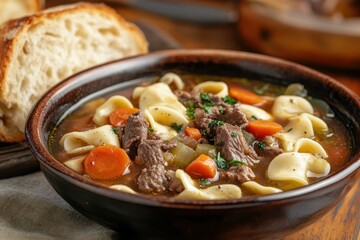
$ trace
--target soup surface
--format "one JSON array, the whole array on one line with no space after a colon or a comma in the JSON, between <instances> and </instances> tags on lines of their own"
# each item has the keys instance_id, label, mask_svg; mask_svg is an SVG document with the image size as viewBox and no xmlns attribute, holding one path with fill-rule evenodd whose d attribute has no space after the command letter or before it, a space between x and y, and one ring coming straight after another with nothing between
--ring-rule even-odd
<instances>
[{"instance_id":1,"label":"soup surface","mask_svg":"<svg viewBox=\"0 0 360 240\"><path fill-rule=\"evenodd\" d=\"M115 189L136 194L141 193L166 196L182 199L221 199L238 198L248 195L263 195L276 193L304 186L318 180L339 169L349 159L351 150L351 139L346 129L326 102L307 95L306 89L300 84L294 84L284 87L254 80L223 77L188 75L179 75L168 73L158 79L87 102L68 115L54 130L49 141L50 150L56 159L83 176Z\"/></svg>"}]
</instances>

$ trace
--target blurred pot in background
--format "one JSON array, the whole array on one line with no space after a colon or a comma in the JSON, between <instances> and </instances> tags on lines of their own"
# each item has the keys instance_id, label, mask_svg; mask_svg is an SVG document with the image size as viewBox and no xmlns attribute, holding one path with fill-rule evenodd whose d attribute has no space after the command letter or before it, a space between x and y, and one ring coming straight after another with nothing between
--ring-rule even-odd
<instances>
[{"instance_id":1,"label":"blurred pot in background","mask_svg":"<svg viewBox=\"0 0 360 240\"><path fill-rule=\"evenodd\" d=\"M266 54L284 58L308 64L332 67L346 69L360 69L360 6L359 1L339 0L311 0L305 1L301 0L282 0L278 1L266 0L246 0L240 2L238 10L239 12L239 19L238 30L243 41L250 47L255 50Z\"/></svg>"}]
</instances>

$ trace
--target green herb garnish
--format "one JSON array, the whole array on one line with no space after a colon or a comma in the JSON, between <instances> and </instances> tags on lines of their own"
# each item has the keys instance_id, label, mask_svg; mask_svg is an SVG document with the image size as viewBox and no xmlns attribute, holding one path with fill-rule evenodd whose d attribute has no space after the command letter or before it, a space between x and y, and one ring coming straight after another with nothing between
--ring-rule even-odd
<instances>
[{"instance_id":1,"label":"green herb garnish","mask_svg":"<svg viewBox=\"0 0 360 240\"><path fill-rule=\"evenodd\" d=\"M207 135L207 131L204 129L200 131L202 135L206 136Z\"/></svg>"},{"instance_id":2,"label":"green herb garnish","mask_svg":"<svg viewBox=\"0 0 360 240\"><path fill-rule=\"evenodd\" d=\"M195 118L195 105L194 101L190 100L187 103L188 107L186 113L190 120L194 120Z\"/></svg>"},{"instance_id":3,"label":"green herb garnish","mask_svg":"<svg viewBox=\"0 0 360 240\"><path fill-rule=\"evenodd\" d=\"M210 95L207 93L200 93L200 98L202 102L211 102Z\"/></svg>"},{"instance_id":4,"label":"green herb garnish","mask_svg":"<svg viewBox=\"0 0 360 240\"><path fill-rule=\"evenodd\" d=\"M232 138L236 138L238 135L238 133L236 132L231 132L231 136Z\"/></svg>"},{"instance_id":5,"label":"green herb garnish","mask_svg":"<svg viewBox=\"0 0 360 240\"><path fill-rule=\"evenodd\" d=\"M225 159L221 157L220 153L219 151L217 155L214 159L215 162L218 168L221 169L225 170L229 169L229 165Z\"/></svg>"},{"instance_id":6,"label":"green herb garnish","mask_svg":"<svg viewBox=\"0 0 360 240\"><path fill-rule=\"evenodd\" d=\"M260 150L265 150L266 146L266 143L264 141L260 141L257 143Z\"/></svg>"},{"instance_id":7,"label":"green herb garnish","mask_svg":"<svg viewBox=\"0 0 360 240\"><path fill-rule=\"evenodd\" d=\"M211 184L211 181L207 178L200 178L199 181L200 187L204 187Z\"/></svg>"},{"instance_id":8,"label":"green herb garnish","mask_svg":"<svg viewBox=\"0 0 360 240\"><path fill-rule=\"evenodd\" d=\"M147 128L148 132L153 133L154 131L154 129L150 127Z\"/></svg>"},{"instance_id":9,"label":"green herb garnish","mask_svg":"<svg viewBox=\"0 0 360 240\"><path fill-rule=\"evenodd\" d=\"M291 128L286 131L289 132L290 132L294 129L292 128Z\"/></svg>"},{"instance_id":10,"label":"green herb garnish","mask_svg":"<svg viewBox=\"0 0 360 240\"><path fill-rule=\"evenodd\" d=\"M220 120L213 120L209 123L208 127L211 128L215 127L216 126L220 126L224 125L224 122Z\"/></svg>"},{"instance_id":11,"label":"green herb garnish","mask_svg":"<svg viewBox=\"0 0 360 240\"><path fill-rule=\"evenodd\" d=\"M206 113L211 113L211 111L212 113L211 108L214 106L210 103L207 102L203 104L203 108Z\"/></svg>"},{"instance_id":12,"label":"green herb garnish","mask_svg":"<svg viewBox=\"0 0 360 240\"><path fill-rule=\"evenodd\" d=\"M171 124L171 128L172 128L177 132L178 132L182 129L183 125L184 124L178 124L175 122Z\"/></svg>"},{"instance_id":13,"label":"green herb garnish","mask_svg":"<svg viewBox=\"0 0 360 240\"><path fill-rule=\"evenodd\" d=\"M259 86L255 86L254 91L256 94L260 95L264 95L267 90L268 92L270 85L268 84L264 84L266 85L261 85L261 87Z\"/></svg>"},{"instance_id":14,"label":"green herb garnish","mask_svg":"<svg viewBox=\"0 0 360 240\"><path fill-rule=\"evenodd\" d=\"M250 120L257 120L257 116L256 118L253 114L250 118Z\"/></svg>"},{"instance_id":15,"label":"green herb garnish","mask_svg":"<svg viewBox=\"0 0 360 240\"><path fill-rule=\"evenodd\" d=\"M266 92L264 90L260 89L255 89L254 92L259 95L262 95Z\"/></svg>"},{"instance_id":16,"label":"green herb garnish","mask_svg":"<svg viewBox=\"0 0 360 240\"><path fill-rule=\"evenodd\" d=\"M219 108L219 113L223 115L224 113L225 115L225 110L221 105Z\"/></svg>"},{"instance_id":17,"label":"green herb garnish","mask_svg":"<svg viewBox=\"0 0 360 240\"><path fill-rule=\"evenodd\" d=\"M190 100L187 102L188 108L193 108L194 109L195 108L195 104L193 100Z\"/></svg>"},{"instance_id":18,"label":"green herb garnish","mask_svg":"<svg viewBox=\"0 0 360 240\"><path fill-rule=\"evenodd\" d=\"M119 129L114 127L112 127L112 131L113 131L115 135L118 135L119 131Z\"/></svg>"},{"instance_id":19,"label":"green herb garnish","mask_svg":"<svg viewBox=\"0 0 360 240\"><path fill-rule=\"evenodd\" d=\"M235 160L231 160L230 163L231 166L237 166L242 165L247 166L247 163L241 160L239 160L233 159Z\"/></svg>"},{"instance_id":20,"label":"green herb garnish","mask_svg":"<svg viewBox=\"0 0 360 240\"><path fill-rule=\"evenodd\" d=\"M195 118L195 113L194 109L187 109L186 113L190 120L194 120Z\"/></svg>"},{"instance_id":21,"label":"green herb garnish","mask_svg":"<svg viewBox=\"0 0 360 240\"><path fill-rule=\"evenodd\" d=\"M226 96L222 98L223 101L228 104L233 105L237 103L237 100L229 96Z\"/></svg>"}]
</instances>

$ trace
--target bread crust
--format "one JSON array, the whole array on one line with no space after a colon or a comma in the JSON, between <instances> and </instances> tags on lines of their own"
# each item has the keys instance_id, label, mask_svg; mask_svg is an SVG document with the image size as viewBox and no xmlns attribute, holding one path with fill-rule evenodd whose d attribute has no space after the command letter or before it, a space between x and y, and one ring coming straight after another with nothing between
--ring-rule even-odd
<instances>
[{"instance_id":1,"label":"bread crust","mask_svg":"<svg viewBox=\"0 0 360 240\"><path fill-rule=\"evenodd\" d=\"M46 0L44 0L36 0L32 1L32 3L34 11L38 11L44 8L45 4L45 3L44 1Z\"/></svg>"},{"instance_id":2,"label":"bread crust","mask_svg":"<svg viewBox=\"0 0 360 240\"><path fill-rule=\"evenodd\" d=\"M5 119L3 119L4 112L7 109L12 107L12 103L6 94L6 89L8 86L9 81L16 81L13 79L7 79L8 71L11 71L11 64L15 57L14 50L19 40L27 35L27 30L42 21L46 21L49 19L55 19L64 14L66 15L78 12L85 12L88 14L101 14L108 17L110 16L117 21L119 25L130 31L137 40L139 44L138 54L143 54L148 52L148 44L142 32L134 25L125 20L113 9L103 4L79 3L75 4L60 6L35 13L35 14L8 21L0 26L0 123L0 141L7 142L17 142L25 140L24 132L19 129L12 128L11 124L7 123L4 124ZM6 126L4 125L10 125L11 127ZM24 101L28 101L25 98Z\"/></svg>"},{"instance_id":3,"label":"bread crust","mask_svg":"<svg viewBox=\"0 0 360 240\"><path fill-rule=\"evenodd\" d=\"M26 15L31 14L42 9L44 6L44 0L1 0L2 2L0 5L0 24L9 20L10 19L15 18L19 18Z\"/></svg>"}]
</instances>

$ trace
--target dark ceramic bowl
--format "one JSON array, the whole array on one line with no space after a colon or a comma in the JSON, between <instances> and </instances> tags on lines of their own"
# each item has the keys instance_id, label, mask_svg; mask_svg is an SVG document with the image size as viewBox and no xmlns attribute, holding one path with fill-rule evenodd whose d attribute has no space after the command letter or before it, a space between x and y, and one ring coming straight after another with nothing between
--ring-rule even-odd
<instances>
[{"instance_id":1,"label":"dark ceramic bowl","mask_svg":"<svg viewBox=\"0 0 360 240\"><path fill-rule=\"evenodd\" d=\"M360 98L355 94L329 77L302 66L277 59L248 53L210 50L170 50L113 62L85 71L70 78L51 89L37 104L30 115L26 128L26 136L31 150L40 163L42 170L50 183L63 198L78 211L95 221L118 231L122 234L135 238L170 239L258 239L271 236L273 238L280 237L311 223L330 210L349 190L359 175L360 157ZM178 201L141 195L133 195L106 188L70 170L53 158L49 152L47 142L51 131L63 116L72 106L95 92L108 88L113 89L126 88L140 81L145 81L153 76L158 76L170 72L246 77L284 85L297 82L304 84L312 96L322 98L334 108L352 134L354 147L351 159L341 170L318 182L298 189L267 196L251 196L233 200L201 201Z\"/></svg>"}]
</instances>

